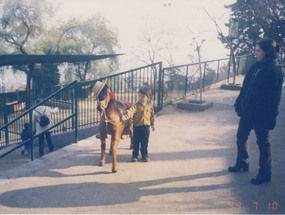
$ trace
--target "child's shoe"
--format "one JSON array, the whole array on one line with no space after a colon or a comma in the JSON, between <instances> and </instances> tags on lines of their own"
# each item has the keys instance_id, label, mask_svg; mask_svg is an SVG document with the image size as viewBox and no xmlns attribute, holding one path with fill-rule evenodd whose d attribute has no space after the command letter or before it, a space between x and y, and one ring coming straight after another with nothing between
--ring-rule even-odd
<instances>
[{"instance_id":1,"label":"child's shoe","mask_svg":"<svg viewBox=\"0 0 285 215\"><path fill-rule=\"evenodd\" d=\"M142 159L143 162L150 162L150 160L148 156L143 156Z\"/></svg>"},{"instance_id":2,"label":"child's shoe","mask_svg":"<svg viewBox=\"0 0 285 215\"><path fill-rule=\"evenodd\" d=\"M137 162L138 161L137 157L132 157L131 162Z\"/></svg>"}]
</instances>

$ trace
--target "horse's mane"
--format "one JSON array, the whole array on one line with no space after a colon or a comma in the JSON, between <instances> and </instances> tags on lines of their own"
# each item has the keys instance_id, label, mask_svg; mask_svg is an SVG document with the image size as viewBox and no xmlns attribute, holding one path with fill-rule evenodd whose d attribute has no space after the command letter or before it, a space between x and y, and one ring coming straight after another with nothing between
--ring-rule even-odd
<instances>
[{"instance_id":1,"label":"horse's mane","mask_svg":"<svg viewBox=\"0 0 285 215\"><path fill-rule=\"evenodd\" d=\"M120 115L124 114L127 109L127 108L121 101L113 99L112 98L109 102L108 107L111 107L109 106L114 105L114 108L119 115ZM99 100L100 101L104 100L106 98L108 90L108 86L104 86L104 87L98 96Z\"/></svg>"},{"instance_id":2,"label":"horse's mane","mask_svg":"<svg viewBox=\"0 0 285 215\"><path fill-rule=\"evenodd\" d=\"M127 109L127 108L121 101L113 99L111 99L109 103L112 104L114 104L114 107L117 112L119 115L123 115Z\"/></svg>"}]
</instances>

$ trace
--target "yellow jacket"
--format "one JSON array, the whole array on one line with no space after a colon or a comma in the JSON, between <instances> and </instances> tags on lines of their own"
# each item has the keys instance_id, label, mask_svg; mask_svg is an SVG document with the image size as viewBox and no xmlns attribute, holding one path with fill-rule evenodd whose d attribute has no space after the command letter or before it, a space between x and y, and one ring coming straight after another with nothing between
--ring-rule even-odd
<instances>
[{"instance_id":1,"label":"yellow jacket","mask_svg":"<svg viewBox=\"0 0 285 215\"><path fill-rule=\"evenodd\" d=\"M133 122L134 126L140 126L147 125L154 126L154 110L152 105L148 102L144 105L138 102L137 103L133 105L130 109L126 111L125 116L128 119L133 117Z\"/></svg>"}]
</instances>

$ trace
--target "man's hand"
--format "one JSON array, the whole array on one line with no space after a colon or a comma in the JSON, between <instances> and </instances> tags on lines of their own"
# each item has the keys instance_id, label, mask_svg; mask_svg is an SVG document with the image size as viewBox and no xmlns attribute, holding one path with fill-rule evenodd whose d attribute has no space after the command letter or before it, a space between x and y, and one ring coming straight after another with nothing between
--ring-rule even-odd
<instances>
[{"instance_id":1,"label":"man's hand","mask_svg":"<svg viewBox=\"0 0 285 215\"><path fill-rule=\"evenodd\" d=\"M151 126L153 132L154 130L155 132L155 127L153 126Z\"/></svg>"},{"instance_id":2,"label":"man's hand","mask_svg":"<svg viewBox=\"0 0 285 215\"><path fill-rule=\"evenodd\" d=\"M124 121L128 120L127 119L125 115L122 115L121 119Z\"/></svg>"}]
</instances>

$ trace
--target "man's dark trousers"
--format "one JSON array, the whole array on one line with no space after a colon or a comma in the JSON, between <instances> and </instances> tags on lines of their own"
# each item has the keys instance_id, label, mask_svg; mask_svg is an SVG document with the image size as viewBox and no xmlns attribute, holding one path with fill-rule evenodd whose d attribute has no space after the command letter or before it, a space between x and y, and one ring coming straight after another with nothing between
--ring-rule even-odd
<instances>
[{"instance_id":1,"label":"man's dark trousers","mask_svg":"<svg viewBox=\"0 0 285 215\"><path fill-rule=\"evenodd\" d=\"M48 132L39 136L39 155L40 157L44 155L44 136L46 136L46 138L50 152L53 152L54 148L54 147L51 140L51 136L50 132Z\"/></svg>"},{"instance_id":2,"label":"man's dark trousers","mask_svg":"<svg viewBox=\"0 0 285 215\"><path fill-rule=\"evenodd\" d=\"M251 130L254 130L256 135L257 141L257 145L258 143L260 153L259 160L259 174L269 176L271 175L271 161L272 157L271 152L271 146L269 137L270 133L269 129L264 128L258 123L254 122L254 120L249 117L241 117L240 120L237 135L237 150L238 148L237 163L241 161L248 161L248 143L247 143Z\"/></svg>"}]
</instances>

